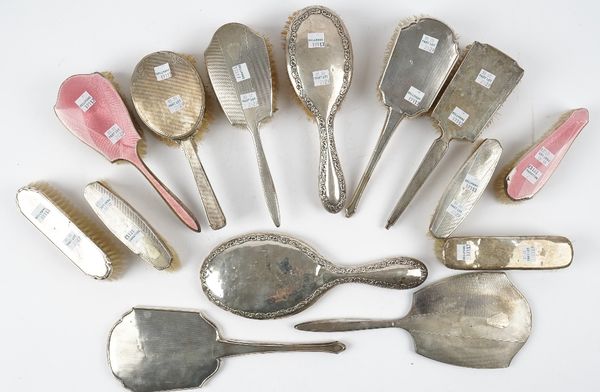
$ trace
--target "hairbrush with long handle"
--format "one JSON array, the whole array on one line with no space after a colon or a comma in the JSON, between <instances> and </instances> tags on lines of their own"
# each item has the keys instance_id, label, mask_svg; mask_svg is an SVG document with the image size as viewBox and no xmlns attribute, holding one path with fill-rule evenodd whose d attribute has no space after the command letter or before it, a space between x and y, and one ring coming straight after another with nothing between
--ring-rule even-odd
<instances>
[{"instance_id":1,"label":"hairbrush with long handle","mask_svg":"<svg viewBox=\"0 0 600 392\"><path fill-rule=\"evenodd\" d=\"M100 73L73 75L61 84L54 110L59 119L67 129L83 142L94 149L111 162L122 160L130 162L144 175L159 194L183 223L194 231L200 231L200 227L196 219L177 197L171 193L143 162L139 155L137 146L141 139L140 135L136 129L126 106L118 92L111 82Z\"/></svg>"}]
</instances>

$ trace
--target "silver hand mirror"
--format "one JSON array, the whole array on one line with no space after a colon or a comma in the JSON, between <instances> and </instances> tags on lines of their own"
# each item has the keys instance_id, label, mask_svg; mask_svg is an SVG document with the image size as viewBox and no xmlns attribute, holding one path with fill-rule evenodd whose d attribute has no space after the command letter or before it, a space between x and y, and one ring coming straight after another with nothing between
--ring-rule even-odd
<instances>
[{"instance_id":1,"label":"silver hand mirror","mask_svg":"<svg viewBox=\"0 0 600 392\"><path fill-rule=\"evenodd\" d=\"M531 332L531 312L527 301L502 272L476 272L448 277L415 292L411 310L404 318L391 320L325 320L309 322L296 325L297 329L316 332L333 332L395 327L405 329L413 336L417 353L438 361L460 366L478 368L499 368L508 367L512 359L526 342Z\"/></svg>"},{"instance_id":2,"label":"silver hand mirror","mask_svg":"<svg viewBox=\"0 0 600 392\"><path fill-rule=\"evenodd\" d=\"M346 196L346 186L335 144L333 127L334 117L350 86L353 64L353 54L349 35L342 21L333 11L321 6L311 6L298 11L291 20L286 32L285 46L288 75L298 97L307 110L314 116L318 127L320 140L319 177L318 183L321 202L327 211L337 213L342 209Z\"/></svg>"},{"instance_id":3,"label":"silver hand mirror","mask_svg":"<svg viewBox=\"0 0 600 392\"><path fill-rule=\"evenodd\" d=\"M416 117L429 111L434 101L447 79L459 56L459 52L457 40L452 30L445 24L435 19L429 18L419 18L403 25L392 39L392 45L378 88L382 100L388 110L387 117L373 153L356 189L346 209L346 216L350 218L354 214L361 197L382 154L392 135L404 117Z\"/></svg>"},{"instance_id":4,"label":"silver hand mirror","mask_svg":"<svg viewBox=\"0 0 600 392\"><path fill-rule=\"evenodd\" d=\"M263 148L259 133L259 125L269 119L273 113L273 85L269 53L265 39L243 24L235 23L230 23L220 27L215 33L205 53L205 61L212 85L221 106L231 124L235 126L246 127L253 137L263 190L269 212L276 227L280 226L279 206L276 191Z\"/></svg>"},{"instance_id":5,"label":"silver hand mirror","mask_svg":"<svg viewBox=\"0 0 600 392\"><path fill-rule=\"evenodd\" d=\"M219 369L221 358L244 354L283 351L300 351L338 353L344 350L345 346L339 342L295 344L270 344L235 341L222 338L214 324L200 312L136 307L122 317L115 325L110 333L108 345L108 360L114 376L120 380L126 388L136 392L148 392L201 387Z\"/></svg>"},{"instance_id":6,"label":"silver hand mirror","mask_svg":"<svg viewBox=\"0 0 600 392\"><path fill-rule=\"evenodd\" d=\"M201 269L200 275L203 291L212 302L224 309L247 318L264 319L281 317L299 312L309 306L329 289L339 284L353 282L364 283L387 288L406 289L418 286L426 279L427 270L424 264L417 260L405 257L391 258L370 265L355 267L339 267L328 261L306 244L293 238L275 234L253 233L229 240L213 250L205 260Z\"/></svg>"}]
</instances>

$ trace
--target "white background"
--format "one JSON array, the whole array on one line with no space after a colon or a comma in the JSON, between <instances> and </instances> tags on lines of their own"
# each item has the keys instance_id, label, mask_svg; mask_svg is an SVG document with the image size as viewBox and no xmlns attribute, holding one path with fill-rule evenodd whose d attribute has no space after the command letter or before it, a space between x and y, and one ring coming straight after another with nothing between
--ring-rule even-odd
<instances>
[{"instance_id":1,"label":"white background","mask_svg":"<svg viewBox=\"0 0 600 392\"><path fill-rule=\"evenodd\" d=\"M600 340L598 330L598 194L600 187L597 159L600 143L595 116L598 112L600 11L596 2L454 1L322 1L341 16L350 32L354 51L354 77L349 93L335 121L337 143L350 192L354 189L385 119L385 109L375 94L385 48L398 21L409 16L427 14L445 21L459 33L461 47L475 40L490 43L514 57L526 71L522 81L483 136L500 140L505 150L501 165L544 133L562 112L577 107L589 107L592 118L551 180L533 200L515 205L500 204L490 188L456 234L491 235L555 234L570 237L576 250L573 265L565 270L509 272L510 278L529 300L534 317L532 336L507 370L474 370L439 363L415 354L410 336L401 330L376 330L352 333L312 334L291 329L295 323L330 316L399 317L410 307L411 293L357 285L336 287L304 313L274 321L254 321L235 316L212 305L203 295L198 278L199 267L208 252L222 241L245 232L267 230L290 234L311 244L332 261L350 266L394 255L408 255L425 261L431 274L426 284L453 274L434 258L432 239L427 234L430 217L447 182L473 148L468 143L452 142L448 155L399 222L388 232L383 227L392 207L437 133L427 118L403 121L392 139L353 219L329 214L321 207L317 194L317 131L293 99L285 70L280 32L289 14L309 4L299 1L194 1L51 1L5 1L0 5L2 146L1 221L4 272L0 275L0 295L3 315L0 323L2 391L119 391L123 389L109 371L105 351L108 332L121 315L136 304L203 309L220 328L224 337L265 341L302 341L340 339L349 347L342 355L293 353L226 358L219 373L204 386L208 391L403 390L447 391L588 390L599 388ZM282 227L275 231L264 204L250 134L231 127L219 110L198 150L229 223L219 232L210 231L184 154L147 134L147 163L190 207L202 222L202 234L192 233L179 222L131 165L112 165L66 131L51 111L60 82L72 74L111 70L126 94L132 69L143 56L156 50L170 50L195 55L206 78L202 55L214 31L223 23L239 21L266 35L273 44L278 83L278 112L260 131L280 200ZM128 254L124 259L126 270L118 281L94 281L84 276L15 209L14 195L17 188L35 180L46 180L65 193L86 214L92 213L81 196L84 184L102 178L139 210L177 250L183 265L176 273L159 272Z\"/></svg>"}]
</instances>

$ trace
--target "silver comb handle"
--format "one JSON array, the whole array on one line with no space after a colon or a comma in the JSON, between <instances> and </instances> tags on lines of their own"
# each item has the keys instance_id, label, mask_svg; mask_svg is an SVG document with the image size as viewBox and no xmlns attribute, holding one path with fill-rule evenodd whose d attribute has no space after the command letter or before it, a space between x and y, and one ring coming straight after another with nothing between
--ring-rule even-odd
<instances>
[{"instance_id":1,"label":"silver comb handle","mask_svg":"<svg viewBox=\"0 0 600 392\"><path fill-rule=\"evenodd\" d=\"M270 215L276 227L280 227L280 217L278 200L274 184L266 158L260 137L257 127L253 127L249 126L249 129L252 135L255 146L260 178L262 183L265 198Z\"/></svg>"},{"instance_id":2,"label":"silver comb handle","mask_svg":"<svg viewBox=\"0 0 600 392\"><path fill-rule=\"evenodd\" d=\"M180 141L180 145L186 156L190 165L207 217L210 227L214 230L220 229L226 225L226 220L223 212L217 199L199 158L197 154L196 146L192 138Z\"/></svg>"},{"instance_id":3,"label":"silver comb handle","mask_svg":"<svg viewBox=\"0 0 600 392\"><path fill-rule=\"evenodd\" d=\"M386 226L388 230L398 219L407 207L426 180L445 154L449 142L442 136L434 141L434 142L427 153L402 196L395 206Z\"/></svg>"},{"instance_id":4,"label":"silver comb handle","mask_svg":"<svg viewBox=\"0 0 600 392\"><path fill-rule=\"evenodd\" d=\"M383 152L395 130L400 122L404 117L403 113L388 106L388 112L385 123L373 152L357 187L349 203L346 208L346 217L350 217L355 213L357 206L377 164Z\"/></svg>"},{"instance_id":5,"label":"silver comb handle","mask_svg":"<svg viewBox=\"0 0 600 392\"><path fill-rule=\"evenodd\" d=\"M329 124L319 123L320 145L319 172L319 193L322 204L329 213L337 213L342 209L345 202L346 196L345 182L335 144L333 132L332 117L329 117Z\"/></svg>"}]
</instances>

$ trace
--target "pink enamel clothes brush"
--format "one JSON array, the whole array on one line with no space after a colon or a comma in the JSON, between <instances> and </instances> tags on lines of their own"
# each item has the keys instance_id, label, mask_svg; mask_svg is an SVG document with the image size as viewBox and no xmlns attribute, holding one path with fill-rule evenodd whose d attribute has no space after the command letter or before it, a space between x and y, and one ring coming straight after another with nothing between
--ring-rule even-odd
<instances>
[{"instance_id":1,"label":"pink enamel clothes brush","mask_svg":"<svg viewBox=\"0 0 600 392\"><path fill-rule=\"evenodd\" d=\"M573 142L589 121L589 114L587 109L581 108L566 113L548 133L532 148L516 161L517 163L509 169L508 175L504 178L504 186L507 196L514 201L522 200L531 198L539 191L552 175Z\"/></svg>"},{"instance_id":2,"label":"pink enamel clothes brush","mask_svg":"<svg viewBox=\"0 0 600 392\"><path fill-rule=\"evenodd\" d=\"M65 80L60 87L54 110L59 119L67 129L82 141L100 153L111 162L122 160L127 161L134 165L147 179L182 222L194 231L200 231L200 227L196 219L177 197L173 195L147 167L140 158L137 146L141 139L140 135L134 125L126 106L118 92L111 82L100 73L74 75Z\"/></svg>"}]
</instances>

